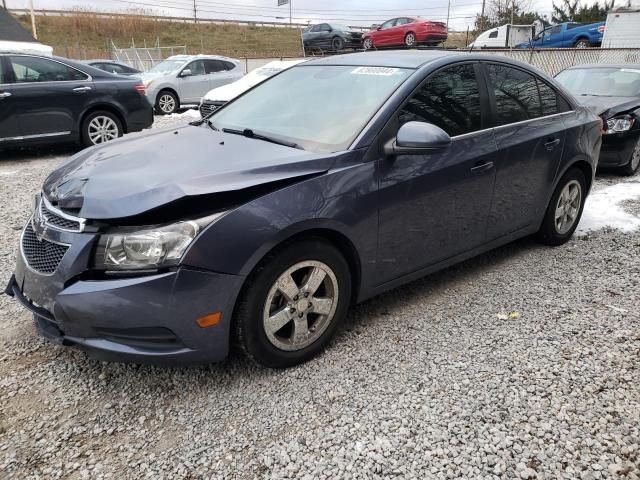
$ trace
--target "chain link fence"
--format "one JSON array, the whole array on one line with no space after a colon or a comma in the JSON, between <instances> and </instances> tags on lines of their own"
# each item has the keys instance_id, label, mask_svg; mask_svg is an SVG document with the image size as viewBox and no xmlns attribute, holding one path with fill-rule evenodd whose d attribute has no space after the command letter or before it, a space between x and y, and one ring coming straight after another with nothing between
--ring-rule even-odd
<instances>
[{"instance_id":1,"label":"chain link fence","mask_svg":"<svg viewBox=\"0 0 640 480\"><path fill-rule=\"evenodd\" d=\"M133 42L131 47L123 48L118 48L112 40L110 43L110 58L117 61L124 63L140 70L145 71L151 68L158 63L167 58L174 55L187 54L187 46L168 46L164 47L160 46L158 41L156 45L152 47L136 47Z\"/></svg>"},{"instance_id":2,"label":"chain link fence","mask_svg":"<svg viewBox=\"0 0 640 480\"><path fill-rule=\"evenodd\" d=\"M518 49L510 50L482 50L482 53L486 53L504 56L524 62L534 66L552 76L569 67L584 64L631 64L640 65L640 49L636 48L610 49L593 48L591 49L536 49L522 50Z\"/></svg>"}]
</instances>

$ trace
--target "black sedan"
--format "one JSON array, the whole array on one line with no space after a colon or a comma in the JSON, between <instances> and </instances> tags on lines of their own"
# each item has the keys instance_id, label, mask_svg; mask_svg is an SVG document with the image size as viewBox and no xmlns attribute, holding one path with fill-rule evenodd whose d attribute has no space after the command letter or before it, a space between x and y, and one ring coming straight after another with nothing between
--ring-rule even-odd
<instances>
[{"instance_id":1,"label":"black sedan","mask_svg":"<svg viewBox=\"0 0 640 480\"><path fill-rule=\"evenodd\" d=\"M634 175L640 166L640 65L608 65L599 64L577 66L563 71L555 78L576 96L579 101L590 108L604 120L604 134L599 166L616 168L625 175Z\"/></svg>"},{"instance_id":2,"label":"black sedan","mask_svg":"<svg viewBox=\"0 0 640 480\"><path fill-rule=\"evenodd\" d=\"M302 35L304 47L306 52L325 51L340 51L349 48L355 49L361 48L362 42L362 32L355 31L346 26L336 24L322 23L307 28Z\"/></svg>"},{"instance_id":3,"label":"black sedan","mask_svg":"<svg viewBox=\"0 0 640 480\"><path fill-rule=\"evenodd\" d=\"M86 146L98 144L120 137L125 133L139 131L153 124L153 110L145 94L145 87L140 79L114 75L84 64L61 58L22 54L0 54L0 146L23 146L28 144L77 141Z\"/></svg>"},{"instance_id":4,"label":"black sedan","mask_svg":"<svg viewBox=\"0 0 640 480\"><path fill-rule=\"evenodd\" d=\"M91 66L110 73L128 76L135 75L142 73L142 71L131 67L123 63L111 60L88 60L83 62Z\"/></svg>"}]
</instances>

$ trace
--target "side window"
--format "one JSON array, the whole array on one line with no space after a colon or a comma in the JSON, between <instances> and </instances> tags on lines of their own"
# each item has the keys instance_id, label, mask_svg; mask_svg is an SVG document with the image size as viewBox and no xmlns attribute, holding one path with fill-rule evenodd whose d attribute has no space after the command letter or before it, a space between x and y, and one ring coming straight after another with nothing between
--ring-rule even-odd
<instances>
[{"instance_id":1,"label":"side window","mask_svg":"<svg viewBox=\"0 0 640 480\"><path fill-rule=\"evenodd\" d=\"M124 73L124 69L118 65L109 63L105 64L102 64L102 68L107 71L111 73L117 74L121 74Z\"/></svg>"},{"instance_id":2,"label":"side window","mask_svg":"<svg viewBox=\"0 0 640 480\"><path fill-rule=\"evenodd\" d=\"M503 125L535 118L542 116L541 107L537 84L535 77L518 69L494 64L487 65L490 79L490 86L493 90L498 118L498 125Z\"/></svg>"},{"instance_id":3,"label":"side window","mask_svg":"<svg viewBox=\"0 0 640 480\"><path fill-rule=\"evenodd\" d=\"M410 23L410 20L406 18L401 18L397 19L395 26L399 26L404 25Z\"/></svg>"},{"instance_id":4,"label":"side window","mask_svg":"<svg viewBox=\"0 0 640 480\"><path fill-rule=\"evenodd\" d=\"M205 63L206 69L206 73L209 74L215 73L228 70L227 69L225 63L225 62L217 60L206 60Z\"/></svg>"},{"instance_id":5,"label":"side window","mask_svg":"<svg viewBox=\"0 0 640 480\"><path fill-rule=\"evenodd\" d=\"M205 68L205 64L204 60L198 60L190 63L186 68L191 70L191 74L194 75L204 75L206 71Z\"/></svg>"},{"instance_id":6,"label":"side window","mask_svg":"<svg viewBox=\"0 0 640 480\"><path fill-rule=\"evenodd\" d=\"M19 83L49 82L52 81L76 81L89 79L87 75L75 69L54 61L36 57L16 56L9 57L15 77L15 81Z\"/></svg>"},{"instance_id":7,"label":"side window","mask_svg":"<svg viewBox=\"0 0 640 480\"><path fill-rule=\"evenodd\" d=\"M550 30L551 35L555 35L560 33L561 31L561 26L553 26L555 27L551 28L551 32Z\"/></svg>"},{"instance_id":8,"label":"side window","mask_svg":"<svg viewBox=\"0 0 640 480\"><path fill-rule=\"evenodd\" d=\"M394 26L396 22L396 19L392 19L385 22L381 25L381 29L384 30L390 28Z\"/></svg>"},{"instance_id":9,"label":"side window","mask_svg":"<svg viewBox=\"0 0 640 480\"><path fill-rule=\"evenodd\" d=\"M322 24L321 27L321 31L326 32L332 31L331 30L331 28L329 24Z\"/></svg>"},{"instance_id":10,"label":"side window","mask_svg":"<svg viewBox=\"0 0 640 480\"><path fill-rule=\"evenodd\" d=\"M494 31L489 34L489 38L497 38L498 36L498 32L499 34L498 30L496 30Z\"/></svg>"},{"instance_id":11,"label":"side window","mask_svg":"<svg viewBox=\"0 0 640 480\"><path fill-rule=\"evenodd\" d=\"M538 84L543 115L553 115L561 112L561 109L559 105L558 98L559 97L556 91L545 83L539 80L538 79Z\"/></svg>"},{"instance_id":12,"label":"side window","mask_svg":"<svg viewBox=\"0 0 640 480\"><path fill-rule=\"evenodd\" d=\"M312 27L310 31L314 33L320 32L321 30L321 25L316 25Z\"/></svg>"},{"instance_id":13,"label":"side window","mask_svg":"<svg viewBox=\"0 0 640 480\"><path fill-rule=\"evenodd\" d=\"M222 61L223 64L224 62L225 68L227 71L234 70L236 67L236 65L231 62L226 61Z\"/></svg>"},{"instance_id":14,"label":"side window","mask_svg":"<svg viewBox=\"0 0 640 480\"><path fill-rule=\"evenodd\" d=\"M466 64L450 67L436 73L430 77L401 110L399 116L400 125L410 121L419 121L431 123L445 130L451 137L476 131L482 129L480 95L473 64Z\"/></svg>"}]
</instances>

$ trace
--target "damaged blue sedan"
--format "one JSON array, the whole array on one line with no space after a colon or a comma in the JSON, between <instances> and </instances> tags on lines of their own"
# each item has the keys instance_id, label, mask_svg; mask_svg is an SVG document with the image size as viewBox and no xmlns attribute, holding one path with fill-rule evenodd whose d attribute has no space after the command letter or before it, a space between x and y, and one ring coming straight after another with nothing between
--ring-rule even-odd
<instances>
[{"instance_id":1,"label":"damaged blue sedan","mask_svg":"<svg viewBox=\"0 0 640 480\"><path fill-rule=\"evenodd\" d=\"M227 356L233 343L259 364L277 369L299 364L320 353L337 331L350 305L524 236L533 235L548 246L567 243L578 224L593 179L601 144L602 121L550 78L524 64L498 57L437 51L393 51L334 56L297 65L260 84L201 121L178 128L153 131L84 150L51 173L36 196L33 213L21 234L17 264L6 291L33 313L39 333L54 342L82 348L94 357L107 360L182 364L220 361Z\"/></svg>"}]
</instances>

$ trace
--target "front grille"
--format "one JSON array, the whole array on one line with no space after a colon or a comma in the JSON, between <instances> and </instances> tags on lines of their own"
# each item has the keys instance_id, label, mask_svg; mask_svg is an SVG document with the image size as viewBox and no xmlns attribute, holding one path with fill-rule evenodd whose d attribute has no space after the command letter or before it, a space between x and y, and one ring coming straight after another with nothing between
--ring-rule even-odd
<instances>
[{"instance_id":1,"label":"front grille","mask_svg":"<svg viewBox=\"0 0 640 480\"><path fill-rule=\"evenodd\" d=\"M47 209L44 201L40 201L40 214L45 220L48 225L62 229L67 230L78 232L81 231L81 226L80 222L71 219L65 218Z\"/></svg>"},{"instance_id":2,"label":"front grille","mask_svg":"<svg viewBox=\"0 0 640 480\"><path fill-rule=\"evenodd\" d=\"M41 273L48 274L54 273L68 249L68 246L57 244L43 239L42 241L38 240L30 222L29 222L24 230L22 238L22 251L25 259L30 267L34 270Z\"/></svg>"},{"instance_id":3,"label":"front grille","mask_svg":"<svg viewBox=\"0 0 640 480\"><path fill-rule=\"evenodd\" d=\"M202 117L206 117L208 115L212 113L223 105L224 105L224 102L216 102L214 103L202 103L200 107L200 112Z\"/></svg>"}]
</instances>

